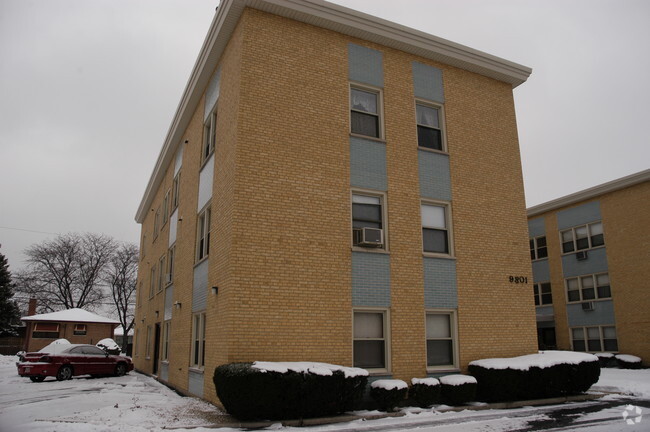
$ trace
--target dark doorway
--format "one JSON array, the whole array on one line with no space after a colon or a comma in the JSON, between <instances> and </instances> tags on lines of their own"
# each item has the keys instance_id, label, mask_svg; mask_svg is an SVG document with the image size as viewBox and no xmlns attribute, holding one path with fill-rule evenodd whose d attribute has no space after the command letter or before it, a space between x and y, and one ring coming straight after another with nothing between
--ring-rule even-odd
<instances>
[{"instance_id":1,"label":"dark doorway","mask_svg":"<svg viewBox=\"0 0 650 432\"><path fill-rule=\"evenodd\" d=\"M553 350L557 349L556 336L555 330L554 326L549 328L537 328L538 340L538 346L539 350Z\"/></svg>"},{"instance_id":2,"label":"dark doorway","mask_svg":"<svg viewBox=\"0 0 650 432\"><path fill-rule=\"evenodd\" d=\"M160 323L156 323L155 328L154 351L153 375L157 375L158 369L159 358L160 344L160 340L161 328Z\"/></svg>"}]
</instances>

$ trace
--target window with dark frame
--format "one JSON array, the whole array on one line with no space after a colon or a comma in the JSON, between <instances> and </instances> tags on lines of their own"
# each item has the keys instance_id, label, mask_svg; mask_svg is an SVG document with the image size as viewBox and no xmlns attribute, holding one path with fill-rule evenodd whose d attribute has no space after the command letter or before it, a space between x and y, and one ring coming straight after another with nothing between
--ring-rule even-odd
<instances>
[{"instance_id":1,"label":"window with dark frame","mask_svg":"<svg viewBox=\"0 0 650 432\"><path fill-rule=\"evenodd\" d=\"M355 367L370 369L387 369L386 357L387 353L386 345L385 324L385 313L372 311L354 311L354 322L353 361Z\"/></svg>"},{"instance_id":2,"label":"window with dark frame","mask_svg":"<svg viewBox=\"0 0 650 432\"><path fill-rule=\"evenodd\" d=\"M535 304L537 306L549 305L552 304L552 295L551 286L550 282L544 282L542 283L535 283L533 286L534 290Z\"/></svg>"},{"instance_id":3,"label":"window with dark frame","mask_svg":"<svg viewBox=\"0 0 650 432\"><path fill-rule=\"evenodd\" d=\"M530 250L531 260L536 260L546 258L548 257L547 242L545 236L538 236L540 237L530 238Z\"/></svg>"},{"instance_id":4,"label":"window with dark frame","mask_svg":"<svg viewBox=\"0 0 650 432\"><path fill-rule=\"evenodd\" d=\"M381 138L380 101L379 92L352 87L350 91L351 133L355 134L377 138Z\"/></svg>"},{"instance_id":5,"label":"window with dark frame","mask_svg":"<svg viewBox=\"0 0 650 432\"><path fill-rule=\"evenodd\" d=\"M421 210L422 229L423 243L423 251L431 253L450 254L450 249L449 234L447 218L447 210L445 205L439 205L427 203L421 203Z\"/></svg>"},{"instance_id":6,"label":"window with dark frame","mask_svg":"<svg viewBox=\"0 0 650 432\"><path fill-rule=\"evenodd\" d=\"M424 148L443 151L442 129L441 128L440 109L429 105L425 105L420 103L416 103L416 117L418 141L418 146Z\"/></svg>"}]
</instances>

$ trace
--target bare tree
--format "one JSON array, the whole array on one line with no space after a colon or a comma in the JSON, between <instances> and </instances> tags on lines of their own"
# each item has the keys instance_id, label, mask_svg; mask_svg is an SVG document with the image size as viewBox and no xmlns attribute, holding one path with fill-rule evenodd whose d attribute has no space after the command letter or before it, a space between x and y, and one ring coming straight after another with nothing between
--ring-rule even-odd
<instances>
[{"instance_id":1,"label":"bare tree","mask_svg":"<svg viewBox=\"0 0 650 432\"><path fill-rule=\"evenodd\" d=\"M138 261L139 252L138 248L135 244L125 243L117 248L114 253L106 268L104 280L109 287L114 305L121 324L124 331L122 343L122 349L126 351L128 344L128 332L134 327L135 292L136 294Z\"/></svg>"},{"instance_id":2,"label":"bare tree","mask_svg":"<svg viewBox=\"0 0 650 432\"><path fill-rule=\"evenodd\" d=\"M39 306L39 312L50 312L63 309L80 308L95 310L106 297L106 293L100 284L103 272L115 251L116 243L111 237L100 234L74 234L60 235L53 240L33 245L24 252L28 256L26 269L18 273L15 278L17 292L21 293L23 297L36 298Z\"/></svg>"}]
</instances>

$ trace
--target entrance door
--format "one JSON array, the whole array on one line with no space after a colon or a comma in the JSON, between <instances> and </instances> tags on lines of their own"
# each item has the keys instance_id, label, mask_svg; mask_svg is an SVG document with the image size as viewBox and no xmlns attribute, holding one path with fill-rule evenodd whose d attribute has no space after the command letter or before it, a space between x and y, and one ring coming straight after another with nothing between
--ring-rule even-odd
<instances>
[{"instance_id":1,"label":"entrance door","mask_svg":"<svg viewBox=\"0 0 650 432\"><path fill-rule=\"evenodd\" d=\"M154 351L153 375L157 375L159 363L160 340L161 332L161 328L160 323L156 323L155 328Z\"/></svg>"}]
</instances>

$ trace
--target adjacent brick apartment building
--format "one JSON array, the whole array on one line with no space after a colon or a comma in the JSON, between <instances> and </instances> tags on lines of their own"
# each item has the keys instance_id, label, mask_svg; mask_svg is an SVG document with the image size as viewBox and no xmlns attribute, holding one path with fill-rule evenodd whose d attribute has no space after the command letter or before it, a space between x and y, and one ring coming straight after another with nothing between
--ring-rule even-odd
<instances>
[{"instance_id":1,"label":"adjacent brick apartment building","mask_svg":"<svg viewBox=\"0 0 650 432\"><path fill-rule=\"evenodd\" d=\"M217 402L212 377L215 366L236 361L319 361L367 368L374 375L404 379L462 371L471 359L520 355L536 351L535 309L530 293L532 279L521 168L512 89L526 81L531 69L424 33L319 0L224 0L218 9L135 217L142 226L134 359L136 367L185 392Z\"/></svg>"},{"instance_id":2,"label":"adjacent brick apartment building","mask_svg":"<svg viewBox=\"0 0 650 432\"><path fill-rule=\"evenodd\" d=\"M646 365L650 360L650 300L647 294L650 274L650 169L554 200L528 209L531 257L533 264L535 302L537 306L537 322L540 347L592 352L618 352L640 356Z\"/></svg>"}]
</instances>

